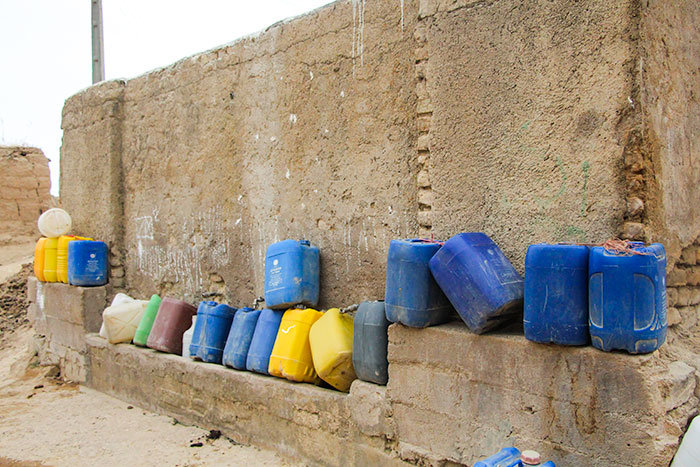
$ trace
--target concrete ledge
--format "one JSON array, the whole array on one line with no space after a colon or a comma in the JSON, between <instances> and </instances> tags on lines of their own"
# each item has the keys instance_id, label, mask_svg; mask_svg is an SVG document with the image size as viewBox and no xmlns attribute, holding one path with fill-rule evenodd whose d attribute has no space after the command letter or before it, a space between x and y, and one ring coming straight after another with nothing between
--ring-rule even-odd
<instances>
[{"instance_id":1,"label":"concrete ledge","mask_svg":"<svg viewBox=\"0 0 700 467\"><path fill-rule=\"evenodd\" d=\"M196 362L177 356L125 344L113 345L96 335L88 335L86 339L89 362L87 385L139 406L173 416L186 423L217 429L239 442L276 450L287 458L303 459L329 465L401 464L394 451L384 387L356 381L349 395L307 384L296 384L280 379L232 369L219 365Z\"/></svg>"},{"instance_id":2,"label":"concrete ledge","mask_svg":"<svg viewBox=\"0 0 700 467\"><path fill-rule=\"evenodd\" d=\"M669 381L668 368L657 352L644 356L602 352L590 347L579 348L537 344L528 341L521 335L496 334L473 335L460 322L424 329L413 329L397 325L390 326L388 397L391 403L401 450L423 452L425 457L471 463L507 445L535 448L563 465L667 465L672 456L684 423L683 414L669 411L665 401L678 399L676 406L695 406L698 401L692 394L695 384L692 371L680 377L684 382L674 384Z\"/></svg>"}]
</instances>

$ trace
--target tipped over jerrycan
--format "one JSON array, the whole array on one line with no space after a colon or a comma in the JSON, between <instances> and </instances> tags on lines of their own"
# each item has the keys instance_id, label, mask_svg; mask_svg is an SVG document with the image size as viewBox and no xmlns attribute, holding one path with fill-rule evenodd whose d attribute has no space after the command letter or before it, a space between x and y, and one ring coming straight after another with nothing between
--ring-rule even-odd
<instances>
[{"instance_id":1,"label":"tipped over jerrycan","mask_svg":"<svg viewBox=\"0 0 700 467\"><path fill-rule=\"evenodd\" d=\"M388 381L388 365L387 354L389 321L386 319L384 301L367 301L360 304L354 317L353 342L353 366L358 379L382 385L386 385Z\"/></svg>"},{"instance_id":2,"label":"tipped over jerrycan","mask_svg":"<svg viewBox=\"0 0 700 467\"><path fill-rule=\"evenodd\" d=\"M432 276L428 266L430 259L441 249L441 243L423 239L408 239L406 240L392 240L388 252L386 278L385 303L386 318L391 322L403 324L407 326L420 328L440 324L449 320L452 312L452 308L447 298Z\"/></svg>"},{"instance_id":3,"label":"tipped over jerrycan","mask_svg":"<svg viewBox=\"0 0 700 467\"><path fill-rule=\"evenodd\" d=\"M285 240L274 244L267 247L265 262L265 302L267 307L275 309L286 309L301 303L307 306L316 306L319 296L319 276L320 272L319 249L307 240Z\"/></svg>"},{"instance_id":4,"label":"tipped over jerrycan","mask_svg":"<svg viewBox=\"0 0 700 467\"><path fill-rule=\"evenodd\" d=\"M562 345L585 345L589 342L588 317L588 272L589 250L587 246L567 244L542 244L529 245L525 261L524 298L524 335L529 340L542 343L554 343Z\"/></svg>"},{"instance_id":5,"label":"tipped over jerrycan","mask_svg":"<svg viewBox=\"0 0 700 467\"><path fill-rule=\"evenodd\" d=\"M606 351L616 349L625 350L630 353L649 353L659 348L665 341L667 330L666 278L665 274L666 258L664 246L657 243L646 246L640 242L630 242L631 250L620 254L602 247L592 247L589 260L589 326L592 344L596 348Z\"/></svg>"},{"instance_id":6,"label":"tipped over jerrycan","mask_svg":"<svg viewBox=\"0 0 700 467\"><path fill-rule=\"evenodd\" d=\"M319 377L334 388L344 392L348 392L353 381L357 378L352 364L353 352L353 316L347 313L343 313L337 308L331 308L322 315L311 327L309 335L309 340L314 367Z\"/></svg>"},{"instance_id":7,"label":"tipped over jerrycan","mask_svg":"<svg viewBox=\"0 0 700 467\"><path fill-rule=\"evenodd\" d=\"M258 318L247 355L246 366L246 370L268 375L269 373L269 366L270 358L284 313L284 311L265 308L261 312Z\"/></svg>"},{"instance_id":8,"label":"tipped over jerrycan","mask_svg":"<svg viewBox=\"0 0 700 467\"><path fill-rule=\"evenodd\" d=\"M190 304L180 300L169 298L163 298L147 341L148 347L159 351L181 355L182 351L182 338L185 331L191 326L192 320L192 316L196 314L196 309Z\"/></svg>"},{"instance_id":9,"label":"tipped over jerrycan","mask_svg":"<svg viewBox=\"0 0 700 467\"><path fill-rule=\"evenodd\" d=\"M283 316L270 358L268 370L269 374L298 382L318 383L319 379L314 367L309 340L310 327L324 314L312 308L301 309L295 308L286 311Z\"/></svg>"},{"instance_id":10,"label":"tipped over jerrycan","mask_svg":"<svg viewBox=\"0 0 700 467\"><path fill-rule=\"evenodd\" d=\"M196 322L201 328L198 344L197 357L205 362L221 364L226 341L237 309L224 304L218 304L213 307L205 307L198 316Z\"/></svg>"},{"instance_id":11,"label":"tipped over jerrycan","mask_svg":"<svg viewBox=\"0 0 700 467\"><path fill-rule=\"evenodd\" d=\"M113 344L127 342L131 342L148 302L144 300L133 300L106 308L103 313L103 320L106 334L109 342Z\"/></svg>"},{"instance_id":12,"label":"tipped over jerrycan","mask_svg":"<svg viewBox=\"0 0 700 467\"><path fill-rule=\"evenodd\" d=\"M225 365L240 370L245 370L248 354L253 336L261 311L250 307L245 307L239 309L234 317L226 343L223 355L222 362Z\"/></svg>"},{"instance_id":13,"label":"tipped over jerrycan","mask_svg":"<svg viewBox=\"0 0 700 467\"><path fill-rule=\"evenodd\" d=\"M35 247L34 258L34 274L36 278L40 281L45 282L44 273L45 249L45 244L48 239L42 236L37 242Z\"/></svg>"},{"instance_id":14,"label":"tipped over jerrycan","mask_svg":"<svg viewBox=\"0 0 700 467\"><path fill-rule=\"evenodd\" d=\"M430 261L430 269L437 282L470 330L478 334L492 329L505 322L516 318L522 319L523 292L524 286L522 278L495 243L484 232L460 233L449 239Z\"/></svg>"},{"instance_id":15,"label":"tipped over jerrycan","mask_svg":"<svg viewBox=\"0 0 700 467\"><path fill-rule=\"evenodd\" d=\"M134 344L140 346L146 346L148 337L162 300L157 294L153 294L149 300L143 315L139 323L134 336L133 341Z\"/></svg>"}]
</instances>

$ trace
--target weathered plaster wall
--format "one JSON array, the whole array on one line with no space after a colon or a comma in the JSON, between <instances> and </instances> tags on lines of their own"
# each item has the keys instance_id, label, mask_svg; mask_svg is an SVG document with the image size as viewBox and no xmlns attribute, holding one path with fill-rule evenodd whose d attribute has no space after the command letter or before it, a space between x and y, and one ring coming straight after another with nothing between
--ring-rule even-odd
<instances>
[{"instance_id":1,"label":"weathered plaster wall","mask_svg":"<svg viewBox=\"0 0 700 467\"><path fill-rule=\"evenodd\" d=\"M86 179L123 180L124 238L125 261L113 264L117 277L125 274L130 288L145 295L157 289L196 300L202 292L215 291L237 303L247 303L262 292L265 246L286 238L308 238L322 249L322 304L331 305L383 295L384 260L390 239L416 234L413 139L414 92L412 35L416 4L397 1L337 3L261 33L126 82L100 85L70 99L66 106L62 190L80 229L118 242L119 226L103 227L97 224L119 218L119 202L109 182L96 187L95 204L84 204L92 185ZM113 164L112 154L119 147L121 162ZM93 107L88 103L102 100L112 104ZM78 116L72 110L85 106L86 112Z\"/></svg>"},{"instance_id":2,"label":"weathered plaster wall","mask_svg":"<svg viewBox=\"0 0 700 467\"><path fill-rule=\"evenodd\" d=\"M532 0L520 2L421 1L419 29L429 51L422 70L433 116L428 136L432 198L432 232L443 239L462 231L484 231L494 238L521 270L528 244L540 242L573 241L598 242L617 234L625 206L621 166L625 139L619 123L630 107L628 99L636 77L628 70L636 48L629 8L633 1L614 2L592 1L583 6L569 2Z\"/></svg>"},{"instance_id":3,"label":"weathered plaster wall","mask_svg":"<svg viewBox=\"0 0 700 467\"><path fill-rule=\"evenodd\" d=\"M15 241L17 236L36 236L37 232L36 222L39 215L50 207L52 203L52 198L49 192L50 184L48 160L40 149L29 147L0 147L0 244L6 241Z\"/></svg>"},{"instance_id":4,"label":"weathered plaster wall","mask_svg":"<svg viewBox=\"0 0 700 467\"><path fill-rule=\"evenodd\" d=\"M642 56L639 66L645 121L645 136L654 178L648 206L649 236L665 243L673 261L679 258L682 249L692 244L700 233L700 132L700 3L695 1L670 1L650 0L645 3L641 16Z\"/></svg>"}]
</instances>

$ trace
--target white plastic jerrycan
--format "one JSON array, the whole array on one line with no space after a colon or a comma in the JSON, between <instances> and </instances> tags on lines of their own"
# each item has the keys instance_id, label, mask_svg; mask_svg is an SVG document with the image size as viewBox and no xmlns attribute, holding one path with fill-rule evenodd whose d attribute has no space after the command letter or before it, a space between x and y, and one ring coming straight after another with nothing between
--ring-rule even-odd
<instances>
[{"instance_id":1,"label":"white plastic jerrycan","mask_svg":"<svg viewBox=\"0 0 700 467\"><path fill-rule=\"evenodd\" d=\"M108 340L113 344L124 342L131 342L144 312L148 302L144 300L134 300L128 302L106 308L103 313L103 319Z\"/></svg>"},{"instance_id":2,"label":"white plastic jerrycan","mask_svg":"<svg viewBox=\"0 0 700 467\"><path fill-rule=\"evenodd\" d=\"M695 467L700 466L700 416L696 416L690 424L674 458L671 464L671 467Z\"/></svg>"},{"instance_id":3,"label":"white plastic jerrycan","mask_svg":"<svg viewBox=\"0 0 700 467\"><path fill-rule=\"evenodd\" d=\"M129 302L136 300L135 299L123 293L118 293L114 297L110 306L114 306ZM99 336L108 339L108 337L105 326L104 319L99 332Z\"/></svg>"}]
</instances>

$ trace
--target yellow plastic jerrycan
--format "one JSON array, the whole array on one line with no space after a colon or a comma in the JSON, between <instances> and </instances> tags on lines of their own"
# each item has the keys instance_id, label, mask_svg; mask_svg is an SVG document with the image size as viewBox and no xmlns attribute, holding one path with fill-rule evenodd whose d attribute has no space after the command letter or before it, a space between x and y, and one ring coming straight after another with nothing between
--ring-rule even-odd
<instances>
[{"instance_id":1,"label":"yellow plastic jerrycan","mask_svg":"<svg viewBox=\"0 0 700 467\"><path fill-rule=\"evenodd\" d=\"M56 261L57 265L56 269L58 282L68 283L67 271L68 257L68 246L71 241L78 240L93 240L92 238L69 235L63 235L58 238L56 257Z\"/></svg>"},{"instance_id":2,"label":"yellow plastic jerrycan","mask_svg":"<svg viewBox=\"0 0 700 467\"><path fill-rule=\"evenodd\" d=\"M353 351L353 316L342 312L337 308L331 308L322 317L315 322L311 328L309 336L311 350L314 366L320 378L338 390L348 392L352 382L356 377L352 361Z\"/></svg>"},{"instance_id":3,"label":"yellow plastic jerrycan","mask_svg":"<svg viewBox=\"0 0 700 467\"><path fill-rule=\"evenodd\" d=\"M42 237L37 242L35 247L34 258L34 273L36 278L40 281L45 281L43 270L44 270L45 248L45 244L48 238Z\"/></svg>"},{"instance_id":4,"label":"yellow plastic jerrycan","mask_svg":"<svg viewBox=\"0 0 700 467\"><path fill-rule=\"evenodd\" d=\"M44 247L44 266L43 270L44 280L47 282L57 282L57 248L58 240L57 236L52 238L47 238Z\"/></svg>"},{"instance_id":5,"label":"yellow plastic jerrycan","mask_svg":"<svg viewBox=\"0 0 700 467\"><path fill-rule=\"evenodd\" d=\"M305 309L290 309L285 312L282 318L277 336L270 357L268 370L270 374L293 381L315 383L319 382L313 363L309 341L309 333L312 326L323 314L315 309L307 308Z\"/></svg>"}]
</instances>

